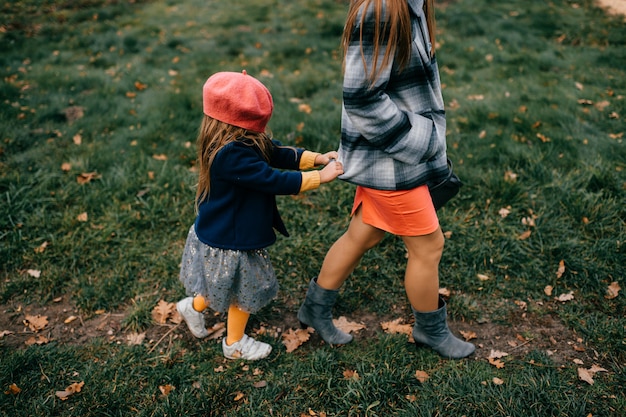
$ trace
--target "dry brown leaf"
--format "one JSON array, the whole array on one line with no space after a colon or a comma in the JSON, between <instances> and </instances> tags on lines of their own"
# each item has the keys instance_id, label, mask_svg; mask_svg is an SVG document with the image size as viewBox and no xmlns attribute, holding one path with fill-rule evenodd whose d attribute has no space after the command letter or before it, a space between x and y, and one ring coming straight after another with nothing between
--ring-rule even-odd
<instances>
[{"instance_id":1,"label":"dry brown leaf","mask_svg":"<svg viewBox=\"0 0 626 417\"><path fill-rule=\"evenodd\" d=\"M74 321L79 317L72 315L68 317L64 320L65 325L66 324L68 324Z\"/></svg>"},{"instance_id":2,"label":"dry brown leaf","mask_svg":"<svg viewBox=\"0 0 626 417\"><path fill-rule=\"evenodd\" d=\"M488 358L489 363L494 366L498 369L500 369L504 368L505 365L504 362L498 359L490 358Z\"/></svg>"},{"instance_id":3,"label":"dry brown leaf","mask_svg":"<svg viewBox=\"0 0 626 417\"><path fill-rule=\"evenodd\" d=\"M9 395L16 395L20 393L21 391L21 390L15 383L11 383L13 384L10 384L7 391L4 391L4 394Z\"/></svg>"},{"instance_id":4,"label":"dry brown leaf","mask_svg":"<svg viewBox=\"0 0 626 417\"><path fill-rule=\"evenodd\" d=\"M519 239L517 240L525 240L529 238L533 232L529 229L520 234L517 238Z\"/></svg>"},{"instance_id":5,"label":"dry brown leaf","mask_svg":"<svg viewBox=\"0 0 626 417\"><path fill-rule=\"evenodd\" d=\"M344 379L349 379L360 380L360 377L357 371L355 370L344 370L343 373Z\"/></svg>"},{"instance_id":6,"label":"dry brown leaf","mask_svg":"<svg viewBox=\"0 0 626 417\"><path fill-rule=\"evenodd\" d=\"M550 142L552 140L546 136L540 133L537 133L536 136L544 143Z\"/></svg>"},{"instance_id":7,"label":"dry brown leaf","mask_svg":"<svg viewBox=\"0 0 626 417\"><path fill-rule=\"evenodd\" d=\"M219 322L212 326L213 327L207 329L209 336L206 338L209 340L214 340L218 339L222 337L226 331L226 327L224 322Z\"/></svg>"},{"instance_id":8,"label":"dry brown leaf","mask_svg":"<svg viewBox=\"0 0 626 417\"><path fill-rule=\"evenodd\" d=\"M594 107L598 110L603 112L606 107L610 106L610 102L606 100L604 100L594 104Z\"/></svg>"},{"instance_id":9,"label":"dry brown leaf","mask_svg":"<svg viewBox=\"0 0 626 417\"><path fill-rule=\"evenodd\" d=\"M4 331L0 331L0 339L1 339L5 336L12 334L14 334L14 332L9 330L2 330Z\"/></svg>"},{"instance_id":10,"label":"dry brown leaf","mask_svg":"<svg viewBox=\"0 0 626 417\"><path fill-rule=\"evenodd\" d=\"M560 294L559 296L555 298L557 301L564 302L569 301L574 299L573 291L571 291L568 293Z\"/></svg>"},{"instance_id":11,"label":"dry brown leaf","mask_svg":"<svg viewBox=\"0 0 626 417\"><path fill-rule=\"evenodd\" d=\"M263 380L256 382L252 385L256 388L263 388L267 386L268 385L267 381Z\"/></svg>"},{"instance_id":12,"label":"dry brown leaf","mask_svg":"<svg viewBox=\"0 0 626 417\"><path fill-rule=\"evenodd\" d=\"M239 401L245 397L245 394L239 391L240 392L237 392L234 398L234 401Z\"/></svg>"},{"instance_id":13,"label":"dry brown leaf","mask_svg":"<svg viewBox=\"0 0 626 417\"><path fill-rule=\"evenodd\" d=\"M41 245L35 248L34 251L36 253L43 253L47 247L49 243L46 241L44 241Z\"/></svg>"},{"instance_id":14,"label":"dry brown leaf","mask_svg":"<svg viewBox=\"0 0 626 417\"><path fill-rule=\"evenodd\" d=\"M137 80L134 84L135 88L139 91L143 91L144 90L148 87L147 85L142 83L138 81Z\"/></svg>"},{"instance_id":15,"label":"dry brown leaf","mask_svg":"<svg viewBox=\"0 0 626 417\"><path fill-rule=\"evenodd\" d=\"M530 216L522 218L521 223L526 226L531 227L535 227L536 225L535 219L539 218L537 217L539 216L533 215L531 216Z\"/></svg>"},{"instance_id":16,"label":"dry brown leaf","mask_svg":"<svg viewBox=\"0 0 626 417\"><path fill-rule=\"evenodd\" d=\"M294 351L310 338L310 334L314 331L311 327L306 329L301 329L293 330L295 329L290 329L282 335L283 343L286 347L286 351L289 353Z\"/></svg>"},{"instance_id":17,"label":"dry brown leaf","mask_svg":"<svg viewBox=\"0 0 626 417\"><path fill-rule=\"evenodd\" d=\"M153 319L159 324L165 324L167 320L174 311L176 311L176 305L173 303L169 303L161 299L153 309L151 314Z\"/></svg>"},{"instance_id":18,"label":"dry brown leaf","mask_svg":"<svg viewBox=\"0 0 626 417\"><path fill-rule=\"evenodd\" d=\"M87 222L88 220L88 213L86 212L82 212L84 213L80 213L77 217L77 221L82 222Z\"/></svg>"},{"instance_id":19,"label":"dry brown leaf","mask_svg":"<svg viewBox=\"0 0 626 417\"><path fill-rule=\"evenodd\" d=\"M394 320L385 322L381 322L381 326L385 333L392 334L404 334L411 335L413 326L409 324L404 324L402 317Z\"/></svg>"},{"instance_id":20,"label":"dry brown leaf","mask_svg":"<svg viewBox=\"0 0 626 417\"><path fill-rule=\"evenodd\" d=\"M50 342L50 339L42 335L37 335L36 337L34 336L31 337L26 340L25 343L28 346L37 345L41 345L46 344Z\"/></svg>"},{"instance_id":21,"label":"dry brown leaf","mask_svg":"<svg viewBox=\"0 0 626 417\"><path fill-rule=\"evenodd\" d=\"M594 384L593 376L598 372L607 372L609 371L604 368L600 367L596 365L592 365L592 367L588 369L580 368L577 369L579 378L580 379L592 385Z\"/></svg>"},{"instance_id":22,"label":"dry brown leaf","mask_svg":"<svg viewBox=\"0 0 626 417\"><path fill-rule=\"evenodd\" d=\"M161 392L163 396L167 396L176 388L172 385L168 384L164 385L161 385L158 387Z\"/></svg>"},{"instance_id":23,"label":"dry brown leaf","mask_svg":"<svg viewBox=\"0 0 626 417\"><path fill-rule=\"evenodd\" d=\"M467 331L459 330L460 333L466 341L468 341L477 338L477 334L473 331Z\"/></svg>"},{"instance_id":24,"label":"dry brown leaf","mask_svg":"<svg viewBox=\"0 0 626 417\"><path fill-rule=\"evenodd\" d=\"M498 213L502 217L500 218L505 218L510 214L511 210L511 206L507 206L506 208L501 208Z\"/></svg>"},{"instance_id":25,"label":"dry brown leaf","mask_svg":"<svg viewBox=\"0 0 626 417\"><path fill-rule=\"evenodd\" d=\"M548 285L544 288L544 292L547 296L551 296L552 294L553 288L554 290L553 286L549 285Z\"/></svg>"},{"instance_id":26,"label":"dry brown leaf","mask_svg":"<svg viewBox=\"0 0 626 417\"><path fill-rule=\"evenodd\" d=\"M56 391L55 395L60 399L64 401L65 400L70 396L81 391L83 386L84 386L84 381L79 382L81 383L73 383L64 390L62 391Z\"/></svg>"},{"instance_id":27,"label":"dry brown leaf","mask_svg":"<svg viewBox=\"0 0 626 417\"><path fill-rule=\"evenodd\" d=\"M131 333L126 336L127 342L128 345L132 346L137 345L141 345L143 342L146 336L145 332L143 333Z\"/></svg>"},{"instance_id":28,"label":"dry brown leaf","mask_svg":"<svg viewBox=\"0 0 626 417\"><path fill-rule=\"evenodd\" d=\"M35 315L37 316L26 314L23 323L29 327L32 332L37 332L45 328L48 323L48 316Z\"/></svg>"},{"instance_id":29,"label":"dry brown leaf","mask_svg":"<svg viewBox=\"0 0 626 417\"><path fill-rule=\"evenodd\" d=\"M492 349L488 357L490 359L499 359L503 357L508 356L508 353Z\"/></svg>"},{"instance_id":30,"label":"dry brown leaf","mask_svg":"<svg viewBox=\"0 0 626 417\"><path fill-rule=\"evenodd\" d=\"M506 170L504 174L504 180L507 182L511 183L516 182L518 175L515 173L509 170Z\"/></svg>"},{"instance_id":31,"label":"dry brown leaf","mask_svg":"<svg viewBox=\"0 0 626 417\"><path fill-rule=\"evenodd\" d=\"M25 272L27 272L27 274L31 276L31 277L38 278L41 276L41 271L39 270L29 269Z\"/></svg>"},{"instance_id":32,"label":"dry brown leaf","mask_svg":"<svg viewBox=\"0 0 626 417\"><path fill-rule=\"evenodd\" d=\"M492 380L495 385L500 385L504 384L504 381L501 379L496 377L495 376Z\"/></svg>"},{"instance_id":33,"label":"dry brown leaf","mask_svg":"<svg viewBox=\"0 0 626 417\"><path fill-rule=\"evenodd\" d=\"M339 329L346 333L357 332L367 327L364 324L348 321L345 316L342 316L337 319L333 319L333 324Z\"/></svg>"},{"instance_id":34,"label":"dry brown leaf","mask_svg":"<svg viewBox=\"0 0 626 417\"><path fill-rule=\"evenodd\" d=\"M298 105L298 111L299 111L306 114L311 114L312 112L310 105L302 103Z\"/></svg>"},{"instance_id":35,"label":"dry brown leaf","mask_svg":"<svg viewBox=\"0 0 626 417\"><path fill-rule=\"evenodd\" d=\"M151 157L153 157L153 159L161 161L166 161L168 159L166 154L155 154Z\"/></svg>"},{"instance_id":36,"label":"dry brown leaf","mask_svg":"<svg viewBox=\"0 0 626 417\"><path fill-rule=\"evenodd\" d=\"M617 297L619 292L621 288L617 281L613 281L607 288L606 294L605 297L607 299L613 299Z\"/></svg>"},{"instance_id":37,"label":"dry brown leaf","mask_svg":"<svg viewBox=\"0 0 626 417\"><path fill-rule=\"evenodd\" d=\"M101 175L95 172L90 172L86 173L82 173L78 175L77 175L76 179L77 183L81 184L86 184L92 181L93 180L102 178L101 177Z\"/></svg>"},{"instance_id":38,"label":"dry brown leaf","mask_svg":"<svg viewBox=\"0 0 626 417\"><path fill-rule=\"evenodd\" d=\"M490 277L488 275L484 274L477 274L477 278L481 281L486 281L490 279Z\"/></svg>"},{"instance_id":39,"label":"dry brown leaf","mask_svg":"<svg viewBox=\"0 0 626 417\"><path fill-rule=\"evenodd\" d=\"M418 370L415 372L415 376L417 380L421 383L423 383L430 377L428 373L424 371L420 370Z\"/></svg>"},{"instance_id":40,"label":"dry brown leaf","mask_svg":"<svg viewBox=\"0 0 626 417\"><path fill-rule=\"evenodd\" d=\"M448 289L444 287L440 288L439 287L438 293L441 297L448 298L451 296L451 291Z\"/></svg>"},{"instance_id":41,"label":"dry brown leaf","mask_svg":"<svg viewBox=\"0 0 626 417\"><path fill-rule=\"evenodd\" d=\"M565 267L564 260L560 260L559 263L558 270L557 268L556 275L557 279L560 278L561 278L565 271Z\"/></svg>"}]
</instances>

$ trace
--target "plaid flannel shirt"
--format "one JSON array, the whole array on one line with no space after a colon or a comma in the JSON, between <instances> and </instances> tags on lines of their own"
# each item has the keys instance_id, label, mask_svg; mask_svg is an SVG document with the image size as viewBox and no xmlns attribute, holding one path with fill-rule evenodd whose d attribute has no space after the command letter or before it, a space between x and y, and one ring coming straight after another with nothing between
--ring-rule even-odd
<instances>
[{"instance_id":1,"label":"plaid flannel shirt","mask_svg":"<svg viewBox=\"0 0 626 417\"><path fill-rule=\"evenodd\" d=\"M338 178L354 184L381 190L398 190L409 189L438 180L447 173L446 152L446 119L437 62L430 54L431 46L423 7L423 0L408 0L411 16L413 40L410 63L400 72L395 61L390 63L371 87L364 68L359 35L361 19L359 15L346 56L343 86L342 135L338 157L344 166L344 174ZM366 12L363 30L363 55L370 68L374 51L372 46L374 18L372 6ZM382 62L385 48L381 48L378 62Z\"/></svg>"}]
</instances>

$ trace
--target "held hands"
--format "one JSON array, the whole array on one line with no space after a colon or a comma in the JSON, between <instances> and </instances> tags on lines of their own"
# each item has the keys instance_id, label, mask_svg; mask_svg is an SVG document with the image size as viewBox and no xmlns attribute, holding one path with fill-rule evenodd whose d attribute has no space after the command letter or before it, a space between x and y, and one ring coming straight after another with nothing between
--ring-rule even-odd
<instances>
[{"instance_id":1,"label":"held hands","mask_svg":"<svg viewBox=\"0 0 626 417\"><path fill-rule=\"evenodd\" d=\"M338 158L338 154L336 151L332 151L324 154L318 154L315 159L314 162L316 166L322 165L326 165L332 160L337 160Z\"/></svg>"},{"instance_id":2,"label":"held hands","mask_svg":"<svg viewBox=\"0 0 626 417\"><path fill-rule=\"evenodd\" d=\"M326 183L332 181L344 172L342 163L337 160L338 155L336 151L332 151L325 154L321 154L316 157L315 162L316 165L327 165L319 171L320 175L320 183Z\"/></svg>"}]
</instances>

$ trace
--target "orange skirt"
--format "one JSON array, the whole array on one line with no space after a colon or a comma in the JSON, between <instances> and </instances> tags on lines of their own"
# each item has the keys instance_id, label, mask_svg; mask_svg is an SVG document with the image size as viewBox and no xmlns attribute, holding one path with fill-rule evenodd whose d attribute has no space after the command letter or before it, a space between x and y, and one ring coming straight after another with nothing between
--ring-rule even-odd
<instances>
[{"instance_id":1,"label":"orange skirt","mask_svg":"<svg viewBox=\"0 0 626 417\"><path fill-rule=\"evenodd\" d=\"M427 186L425 185L410 190L392 191L384 191L358 186L357 187L352 210L352 216L361 205L362 207L362 219L364 223L399 236L420 236L432 233L438 229L439 225L438 218Z\"/></svg>"}]
</instances>

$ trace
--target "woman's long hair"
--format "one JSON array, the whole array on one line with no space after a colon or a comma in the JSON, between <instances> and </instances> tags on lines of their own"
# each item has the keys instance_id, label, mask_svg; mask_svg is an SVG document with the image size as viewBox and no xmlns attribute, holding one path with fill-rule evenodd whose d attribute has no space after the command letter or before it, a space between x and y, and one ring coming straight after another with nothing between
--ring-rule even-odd
<instances>
[{"instance_id":1,"label":"woman's long hair","mask_svg":"<svg viewBox=\"0 0 626 417\"><path fill-rule=\"evenodd\" d=\"M344 53L344 59L353 35L359 13L362 9L360 28L360 34L361 51L364 68L372 85L391 60L396 59L401 71L410 61L412 40L410 15L407 0L352 0L350 6L342 38L342 45ZM363 50L363 20L366 15L365 11L373 4L375 21L373 38L372 67L368 69L366 63ZM424 8L433 56L435 52L435 17L434 0L424 0ZM380 48L385 42L387 46L382 62L378 62ZM385 6L385 16L383 16L383 2Z\"/></svg>"},{"instance_id":2,"label":"woman's long hair","mask_svg":"<svg viewBox=\"0 0 626 417\"><path fill-rule=\"evenodd\" d=\"M210 191L210 173L211 167L217 153L227 144L236 141L240 141L246 145L258 147L266 160L269 162L273 146L270 135L266 133L253 132L242 128L225 123L205 115L204 114L197 140L199 175L198 184L196 194L196 210L203 201L208 199Z\"/></svg>"}]
</instances>

